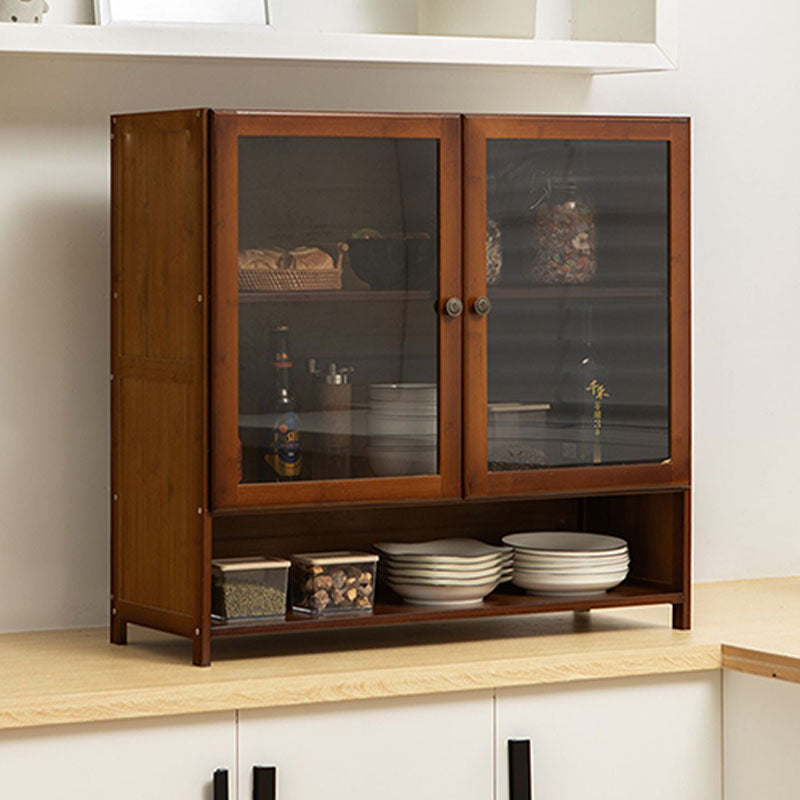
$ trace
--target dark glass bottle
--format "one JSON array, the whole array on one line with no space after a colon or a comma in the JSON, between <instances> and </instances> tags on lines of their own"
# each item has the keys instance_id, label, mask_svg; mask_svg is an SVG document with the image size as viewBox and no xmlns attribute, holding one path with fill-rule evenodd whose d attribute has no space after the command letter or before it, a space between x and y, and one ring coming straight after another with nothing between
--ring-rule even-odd
<instances>
[{"instance_id":1,"label":"dark glass bottle","mask_svg":"<svg viewBox=\"0 0 800 800\"><path fill-rule=\"evenodd\" d=\"M290 384L292 363L288 346L288 325L277 325L271 332L271 351L273 355L272 365L274 378L274 387L271 405L272 421L263 459L268 467L268 480L279 481L299 480L302 469L302 456L299 419L295 411L295 403Z\"/></svg>"}]
</instances>

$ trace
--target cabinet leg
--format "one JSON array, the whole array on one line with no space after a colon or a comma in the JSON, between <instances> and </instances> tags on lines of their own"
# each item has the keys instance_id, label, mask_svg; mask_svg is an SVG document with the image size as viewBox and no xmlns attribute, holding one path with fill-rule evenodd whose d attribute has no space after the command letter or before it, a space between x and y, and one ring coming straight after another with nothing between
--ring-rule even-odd
<instances>
[{"instance_id":1,"label":"cabinet leg","mask_svg":"<svg viewBox=\"0 0 800 800\"><path fill-rule=\"evenodd\" d=\"M121 618L117 615L112 614L110 628L110 640L113 644L122 645L127 645L127 621Z\"/></svg>"},{"instance_id":2,"label":"cabinet leg","mask_svg":"<svg viewBox=\"0 0 800 800\"><path fill-rule=\"evenodd\" d=\"M210 633L202 631L200 635L195 635L193 639L193 654L192 658L194 666L209 667L211 662L211 644Z\"/></svg>"},{"instance_id":3,"label":"cabinet leg","mask_svg":"<svg viewBox=\"0 0 800 800\"><path fill-rule=\"evenodd\" d=\"M690 604L687 602L672 605L672 626L674 629L687 630L691 629L691 623Z\"/></svg>"}]
</instances>

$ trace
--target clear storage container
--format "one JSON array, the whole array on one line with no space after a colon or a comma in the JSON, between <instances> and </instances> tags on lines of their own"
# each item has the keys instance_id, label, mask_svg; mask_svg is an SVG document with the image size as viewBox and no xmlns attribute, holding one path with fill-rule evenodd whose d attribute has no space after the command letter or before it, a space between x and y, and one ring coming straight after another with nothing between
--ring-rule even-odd
<instances>
[{"instance_id":1,"label":"clear storage container","mask_svg":"<svg viewBox=\"0 0 800 800\"><path fill-rule=\"evenodd\" d=\"M549 459L547 437L548 413L551 407L550 403L534 403L507 402L503 403L488 403L488 454L490 471L510 471L537 469L548 465Z\"/></svg>"},{"instance_id":2,"label":"clear storage container","mask_svg":"<svg viewBox=\"0 0 800 800\"><path fill-rule=\"evenodd\" d=\"M235 620L285 616L287 608L287 582L290 562L284 559L258 556L245 558L216 559L212 561L212 615L218 619Z\"/></svg>"},{"instance_id":3,"label":"clear storage container","mask_svg":"<svg viewBox=\"0 0 800 800\"><path fill-rule=\"evenodd\" d=\"M541 197L532 205L533 239L533 249L530 276L533 283L556 284L583 284L594 280L597 270L597 236L594 204L584 193L580 192L573 178L569 176L559 179L552 179L547 175Z\"/></svg>"},{"instance_id":4,"label":"clear storage container","mask_svg":"<svg viewBox=\"0 0 800 800\"><path fill-rule=\"evenodd\" d=\"M334 552L310 553L292 555L291 586L291 601L294 610L314 614L324 614L343 611L373 612L378 555L349 551Z\"/></svg>"}]
</instances>

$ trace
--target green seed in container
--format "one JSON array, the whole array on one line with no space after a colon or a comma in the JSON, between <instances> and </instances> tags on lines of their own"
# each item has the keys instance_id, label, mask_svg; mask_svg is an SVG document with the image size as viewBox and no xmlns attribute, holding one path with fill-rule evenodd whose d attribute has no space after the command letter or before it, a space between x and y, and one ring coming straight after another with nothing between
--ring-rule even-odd
<instances>
[{"instance_id":1,"label":"green seed in container","mask_svg":"<svg viewBox=\"0 0 800 800\"><path fill-rule=\"evenodd\" d=\"M212 590L212 610L215 616L230 619L239 619L281 616L286 613L286 584L289 562L282 559L259 557L235 559L217 559L212 562L213 573Z\"/></svg>"},{"instance_id":2,"label":"green seed in container","mask_svg":"<svg viewBox=\"0 0 800 800\"><path fill-rule=\"evenodd\" d=\"M285 613L286 602L284 593L272 587L256 583L234 582L225 584L221 588L221 604L227 618L237 618L280 615Z\"/></svg>"}]
</instances>

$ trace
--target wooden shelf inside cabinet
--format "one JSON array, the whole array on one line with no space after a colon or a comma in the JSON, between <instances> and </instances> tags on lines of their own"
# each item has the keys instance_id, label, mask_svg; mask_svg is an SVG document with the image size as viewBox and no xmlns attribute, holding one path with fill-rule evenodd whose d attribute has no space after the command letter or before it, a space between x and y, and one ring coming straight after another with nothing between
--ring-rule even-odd
<instances>
[{"instance_id":1,"label":"wooden shelf inside cabinet","mask_svg":"<svg viewBox=\"0 0 800 800\"><path fill-rule=\"evenodd\" d=\"M626 583L601 595L586 597L544 597L528 595L513 587L500 589L490 595L479 605L464 607L434 607L409 605L383 588L383 599L378 601L372 614L351 614L345 613L316 616L291 611L283 618L251 622L212 622L212 636L218 636L299 631L332 628L366 627L391 624L528 614L544 612L582 611L594 609L660 604L681 603L684 599L683 593L643 584Z\"/></svg>"},{"instance_id":2,"label":"wooden shelf inside cabinet","mask_svg":"<svg viewBox=\"0 0 800 800\"><path fill-rule=\"evenodd\" d=\"M601 300L640 299L659 299L664 297L665 291L664 287L642 286L609 286L585 284L581 285L547 285L520 287L489 287L488 295L492 301L532 301L557 299L570 300L582 299Z\"/></svg>"},{"instance_id":3,"label":"wooden shelf inside cabinet","mask_svg":"<svg viewBox=\"0 0 800 800\"><path fill-rule=\"evenodd\" d=\"M373 290L366 289L362 290L331 290L276 292L239 292L239 303L311 302L318 303L365 302L434 301L435 295L432 291L424 290Z\"/></svg>"}]
</instances>

